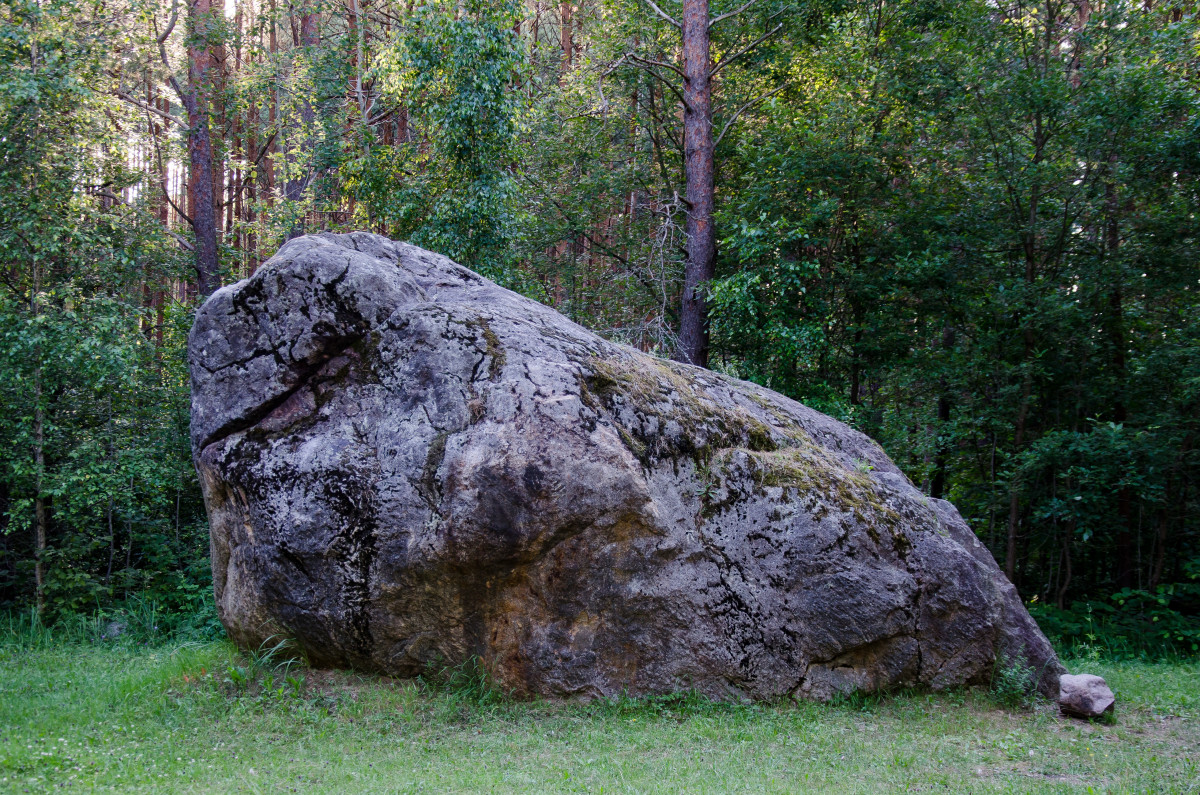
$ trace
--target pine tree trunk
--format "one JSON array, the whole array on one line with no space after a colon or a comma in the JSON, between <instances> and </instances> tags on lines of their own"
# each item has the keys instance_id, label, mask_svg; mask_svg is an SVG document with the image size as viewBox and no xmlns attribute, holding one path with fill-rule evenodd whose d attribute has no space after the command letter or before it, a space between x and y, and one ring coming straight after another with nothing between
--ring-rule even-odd
<instances>
[{"instance_id":1,"label":"pine tree trunk","mask_svg":"<svg viewBox=\"0 0 1200 795\"><path fill-rule=\"evenodd\" d=\"M303 199L304 193L311 180L313 165L311 161L314 145L312 135L316 117L315 110L309 96L305 92L300 109L299 150L303 153L302 157L294 159L290 165L288 179L284 187L284 194L289 201L298 203ZM317 27L318 15L312 8L306 7L300 15L298 43L304 51L304 57L310 59L315 55L314 50L319 44L319 36ZM290 240L305 233L306 222L302 219L298 219L287 236ZM303 176L297 173L297 164L307 173Z\"/></svg>"},{"instance_id":2,"label":"pine tree trunk","mask_svg":"<svg viewBox=\"0 0 1200 795\"><path fill-rule=\"evenodd\" d=\"M572 67L573 55L572 6L569 2L561 2L560 7L560 43L562 54L562 72L566 73Z\"/></svg>"},{"instance_id":3,"label":"pine tree trunk","mask_svg":"<svg viewBox=\"0 0 1200 795\"><path fill-rule=\"evenodd\" d=\"M709 335L704 291L714 275L715 262L714 197L714 147L711 116L709 13L708 0L684 0L682 21L684 88L684 158L687 211L685 226L686 242L685 277L681 311L680 343L676 358L701 367L708 367Z\"/></svg>"},{"instance_id":4,"label":"pine tree trunk","mask_svg":"<svg viewBox=\"0 0 1200 795\"><path fill-rule=\"evenodd\" d=\"M213 191L214 173L212 145L209 126L209 83L213 66L212 48L207 40L213 16L212 0L192 0L189 10L189 19L192 31L188 48L189 70L189 84L183 98L188 116L189 185L193 193L192 224L195 236L195 263L198 293L205 296L219 288L219 277L216 222Z\"/></svg>"},{"instance_id":5,"label":"pine tree trunk","mask_svg":"<svg viewBox=\"0 0 1200 795\"><path fill-rule=\"evenodd\" d=\"M934 469L930 491L930 496L939 499L944 499L948 470L949 443L947 439L949 422L951 418L952 403L948 384L945 378L939 380L939 395L937 409L938 422L935 448ZM941 343L943 350L948 358L954 345L955 333L952 326L946 326L943 330Z\"/></svg>"}]
</instances>

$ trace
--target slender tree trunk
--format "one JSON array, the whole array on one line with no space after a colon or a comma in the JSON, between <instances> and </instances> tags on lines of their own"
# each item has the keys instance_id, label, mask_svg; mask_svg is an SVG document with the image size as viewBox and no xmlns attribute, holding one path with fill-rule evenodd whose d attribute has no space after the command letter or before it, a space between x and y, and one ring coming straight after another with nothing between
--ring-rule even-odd
<instances>
[{"instance_id":1,"label":"slender tree trunk","mask_svg":"<svg viewBox=\"0 0 1200 795\"><path fill-rule=\"evenodd\" d=\"M354 81L353 89L355 101L358 109L359 123L361 127L365 128L368 121L366 95L364 89L364 74L366 62L365 53L364 28L359 0L349 0L347 8L347 19L348 29L355 48Z\"/></svg>"},{"instance_id":2,"label":"slender tree trunk","mask_svg":"<svg viewBox=\"0 0 1200 795\"><path fill-rule=\"evenodd\" d=\"M212 48L208 42L213 16L212 0L190 0L189 19L191 30L188 49L189 69L189 86L183 97L189 124L188 149L190 166L189 187L194 198L192 209L192 223L195 236L195 263L198 293L204 297L219 288L219 276L216 219L213 193L214 175L213 153L209 125L209 83L214 66Z\"/></svg>"},{"instance_id":3,"label":"slender tree trunk","mask_svg":"<svg viewBox=\"0 0 1200 795\"><path fill-rule=\"evenodd\" d=\"M34 547L35 590L37 616L43 616L45 609L45 554L48 542L48 513L45 499L43 495L45 464L45 426L42 346L39 340L34 349L33 391L34 403L34 445L35 483L34 506L35 510ZM38 250L31 250L32 277L29 297L31 317L36 321L40 313L40 308L43 266ZM31 72L36 75L40 66L40 54L35 36L30 51ZM36 181L30 188L36 197L37 187ZM36 33L37 17L33 23ZM34 113L39 113L35 105Z\"/></svg>"},{"instance_id":4,"label":"slender tree trunk","mask_svg":"<svg viewBox=\"0 0 1200 795\"><path fill-rule=\"evenodd\" d=\"M264 157L264 186L265 200L270 204L274 199L274 190L277 184L275 169L275 163L278 150L278 76L276 72L278 65L276 57L278 49L277 20L276 0L269 0L269 32L268 43L271 79L268 103L268 151Z\"/></svg>"},{"instance_id":5,"label":"slender tree trunk","mask_svg":"<svg viewBox=\"0 0 1200 795\"><path fill-rule=\"evenodd\" d=\"M573 57L573 50L572 5L568 2L561 2L560 7L560 45L562 53L562 72L565 73L569 71L572 65Z\"/></svg>"},{"instance_id":6,"label":"slender tree trunk","mask_svg":"<svg viewBox=\"0 0 1200 795\"><path fill-rule=\"evenodd\" d=\"M942 499L945 493L948 465L949 442L947 438L952 406L948 383L944 377L939 382L940 391L937 408L937 439L935 447L934 471L932 479L930 494L933 498ZM943 330L941 343L944 351L948 357L954 345L955 333L953 327L948 325Z\"/></svg>"},{"instance_id":7,"label":"slender tree trunk","mask_svg":"<svg viewBox=\"0 0 1200 795\"><path fill-rule=\"evenodd\" d=\"M248 167L244 177L246 194L244 198L243 220L246 226L247 275L253 275L258 266L256 205L260 175L258 163L258 143L256 131L259 120L257 108L253 103L247 110L245 125L246 131L246 156ZM250 62L253 64L253 55Z\"/></svg>"},{"instance_id":8,"label":"slender tree trunk","mask_svg":"<svg viewBox=\"0 0 1200 795\"><path fill-rule=\"evenodd\" d=\"M1030 371L1033 346L1032 332L1027 329L1024 334L1024 352L1022 363L1025 369L1022 380L1022 392L1014 432L1014 454L1019 453L1024 443L1032 390L1032 375ZM1010 495L1005 564L1005 572L1010 582L1015 582L1017 551L1017 539L1020 522L1020 488L1014 472L1013 481L1009 486Z\"/></svg>"},{"instance_id":9,"label":"slender tree trunk","mask_svg":"<svg viewBox=\"0 0 1200 795\"><path fill-rule=\"evenodd\" d=\"M1075 532L1076 525L1075 521L1071 520L1067 533L1063 538L1062 547L1064 574L1056 594L1056 604L1059 609L1065 609L1065 597L1068 591L1072 577L1071 542Z\"/></svg>"},{"instance_id":10,"label":"slender tree trunk","mask_svg":"<svg viewBox=\"0 0 1200 795\"><path fill-rule=\"evenodd\" d=\"M1014 431L1013 457L1022 451L1027 431L1027 424L1032 394L1032 363L1035 346L1034 336L1029 317L1024 317L1023 346L1021 361L1022 375L1022 389ZM1031 188L1026 216L1023 220L1021 234L1024 257L1024 279L1026 288L1031 294L1036 286L1038 262L1038 243L1037 224L1041 185L1035 181ZM1009 485L1010 495L1005 564L1006 577L1015 585L1017 550L1017 539L1020 522L1020 485L1014 471L1012 481ZM1033 143L1034 151L1031 161L1036 167L1042 160L1048 138L1044 130L1041 113L1035 113L1033 117L1034 129ZM1031 313L1033 308L1026 297L1027 312Z\"/></svg>"},{"instance_id":11,"label":"slender tree trunk","mask_svg":"<svg viewBox=\"0 0 1200 795\"><path fill-rule=\"evenodd\" d=\"M106 512L108 531L109 550L108 551L108 560L104 583L105 587L109 588L111 584L111 579L115 553L115 533L113 521L113 499L110 497L108 501Z\"/></svg>"},{"instance_id":12,"label":"slender tree trunk","mask_svg":"<svg viewBox=\"0 0 1200 795\"><path fill-rule=\"evenodd\" d=\"M714 275L715 262L714 197L714 148L711 114L709 11L708 0L684 0L681 24L683 44L684 149L687 213L685 225L686 241L686 260L681 312L680 343L676 358L701 367L708 367L709 333L704 291Z\"/></svg>"},{"instance_id":13,"label":"slender tree trunk","mask_svg":"<svg viewBox=\"0 0 1200 795\"><path fill-rule=\"evenodd\" d=\"M313 129L316 118L315 110L306 89L300 106L299 147L302 154L300 158L290 158L288 179L284 187L285 197L292 202L300 202L312 178L314 164L311 161L314 148ZM303 58L310 59L315 56L315 49L319 45L318 16L313 8L305 7L300 16L297 44L303 49ZM289 240L304 234L306 225L305 219L297 219L288 235ZM294 151L294 147L289 146L289 151Z\"/></svg>"},{"instance_id":14,"label":"slender tree trunk","mask_svg":"<svg viewBox=\"0 0 1200 795\"><path fill-rule=\"evenodd\" d=\"M1122 276L1120 266L1116 260L1120 239L1118 216L1119 205L1114 176L1111 172L1106 187L1106 207L1108 216L1105 226L1105 256L1109 261L1109 276L1111 283L1105 314L1109 329L1115 396L1113 407L1113 421L1122 425L1128 419L1124 400L1126 361ZM1132 588L1135 583L1135 561L1133 535L1133 495L1131 487L1123 486L1118 493L1118 511L1121 521L1120 529L1116 535L1116 583L1118 588ZM1109 171L1116 171L1117 159L1115 153L1109 157Z\"/></svg>"},{"instance_id":15,"label":"slender tree trunk","mask_svg":"<svg viewBox=\"0 0 1200 795\"><path fill-rule=\"evenodd\" d=\"M46 500L43 494L45 463L45 415L42 403L44 394L41 364L39 360L34 372L34 429L35 497L35 580L37 613L40 617L45 611L44 589L45 585L45 554L47 549L48 525L49 518Z\"/></svg>"},{"instance_id":16,"label":"slender tree trunk","mask_svg":"<svg viewBox=\"0 0 1200 795\"><path fill-rule=\"evenodd\" d=\"M861 357L860 348L864 333L863 328L859 327L855 329L851 351L851 370L849 402L853 406L861 405L860 395L861 387ZM856 325L860 322L856 320Z\"/></svg>"}]
</instances>

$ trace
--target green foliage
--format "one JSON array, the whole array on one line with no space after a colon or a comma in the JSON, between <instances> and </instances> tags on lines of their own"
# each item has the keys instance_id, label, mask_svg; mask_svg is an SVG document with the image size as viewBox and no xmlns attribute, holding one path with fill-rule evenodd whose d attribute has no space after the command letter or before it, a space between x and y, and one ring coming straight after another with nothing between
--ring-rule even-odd
<instances>
[{"instance_id":1,"label":"green foliage","mask_svg":"<svg viewBox=\"0 0 1200 795\"><path fill-rule=\"evenodd\" d=\"M1036 603L1029 605L1030 611L1046 634L1063 653L1079 656L1101 656L1108 659L1174 659L1197 655L1200 650L1200 583L1193 581L1159 586L1152 590L1123 589L1102 600L1080 600L1065 609L1049 604Z\"/></svg>"},{"instance_id":2,"label":"green foliage","mask_svg":"<svg viewBox=\"0 0 1200 795\"><path fill-rule=\"evenodd\" d=\"M383 53L374 68L390 101L407 105L413 122L427 127L431 146L427 151L418 143L379 148L348 166L346 190L361 203L366 219L489 275L502 278L511 257L510 242L516 192L510 170L518 128L519 95L510 89L524 65L522 46L512 29L520 8L516 3L433 3L418 7L392 46Z\"/></svg>"},{"instance_id":3,"label":"green foliage","mask_svg":"<svg viewBox=\"0 0 1200 795\"><path fill-rule=\"evenodd\" d=\"M792 67L796 83L760 108L758 123L740 128L731 144L719 214L722 262L710 292L715 353L725 371L771 386L850 422L879 440L916 483L953 501L1003 563L1011 521L1018 587L1055 602L1184 580L1180 566L1200 549L1197 374L1200 370L1200 292L1195 271L1200 235L1194 211L1200 190L1193 167L1200 99L1185 75L1195 66L1196 15L1169 17L1130 5L1106 4L1081 23L1072 4L924 2L853 8L837 16L829 33Z\"/></svg>"},{"instance_id":4,"label":"green foliage","mask_svg":"<svg viewBox=\"0 0 1200 795\"><path fill-rule=\"evenodd\" d=\"M989 695L997 705L1009 709L1025 708L1031 705L1036 695L1035 684L1035 672L1020 656L1012 657L1000 653L994 662L989 690Z\"/></svg>"},{"instance_id":5,"label":"green foliage","mask_svg":"<svg viewBox=\"0 0 1200 795\"><path fill-rule=\"evenodd\" d=\"M718 279L707 285L714 368L783 391L872 435L922 489L953 500L998 558L1012 550L1015 582L1062 645L1083 649L1081 636L1133 653L1190 653L1199 608L1186 563L1200 555L1200 165L1197 14L1185 6L1043 2L760 3L714 0L713 56L722 65L716 85ZM300 230L365 228L412 240L460 260L613 338L662 353L674 349L681 280L683 141L675 72L680 33L642 0L535 6L435 0L392 15L311 4L250 8L231 20L215 13L206 43L225 48L224 71L212 85L214 146L227 190L248 208L224 225L226 277L243 274ZM163 616L210 616L206 528L187 441L187 227L164 231L155 166L130 166L140 136L179 171L185 136L157 46L167 10L156 4L16 0L0 8L0 598L2 609L41 603L51 625L152 602ZM179 24L166 56L185 82ZM289 28L316 13L322 22L304 37Z\"/></svg>"},{"instance_id":6,"label":"green foliage","mask_svg":"<svg viewBox=\"0 0 1200 795\"><path fill-rule=\"evenodd\" d=\"M172 610L191 613L208 584L206 528L197 521L202 512L187 440L188 402L184 347L191 311L177 304L164 305L159 313L144 297L166 292L185 270L178 251L142 200L121 204L120 192L138 179L107 155L118 143L115 127L105 122L122 114L111 98L97 92L110 42L100 6L47 2L10 4L0 19L0 217L0 378L0 587L0 607L38 601L51 616L110 606L139 594ZM33 559L40 558L44 582L35 595ZM36 525L39 504L44 518L40 532ZM35 547L44 533L46 549Z\"/></svg>"}]
</instances>

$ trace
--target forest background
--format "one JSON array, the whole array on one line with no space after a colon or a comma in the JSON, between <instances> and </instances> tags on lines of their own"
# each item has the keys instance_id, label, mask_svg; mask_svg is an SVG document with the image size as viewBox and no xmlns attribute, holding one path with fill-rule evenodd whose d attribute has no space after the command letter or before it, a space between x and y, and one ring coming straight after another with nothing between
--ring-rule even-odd
<instances>
[{"instance_id":1,"label":"forest background","mask_svg":"<svg viewBox=\"0 0 1200 795\"><path fill-rule=\"evenodd\" d=\"M648 0L399 2L390 0L0 0L0 610L35 612L45 622L154 603L166 624L215 633L205 516L188 444L187 333L195 307L216 287L251 275L286 239L312 231L372 230L441 252L609 337L664 355L678 355L785 393L869 433L926 493L954 501L1046 627L1062 644L1100 635L1117 649L1195 653L1200 646L1200 26L1196 2L851 0L652 3ZM713 187L705 198L684 149L706 140ZM696 18L711 41L703 70L710 111L697 104ZM695 246L699 217L715 232L706 253Z\"/></svg>"}]
</instances>

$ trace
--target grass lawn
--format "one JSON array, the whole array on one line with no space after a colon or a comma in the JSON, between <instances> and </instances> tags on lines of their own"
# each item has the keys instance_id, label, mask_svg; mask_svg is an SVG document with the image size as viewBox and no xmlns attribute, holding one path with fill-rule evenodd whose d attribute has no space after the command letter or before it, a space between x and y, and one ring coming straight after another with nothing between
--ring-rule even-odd
<instances>
[{"instance_id":1,"label":"grass lawn","mask_svg":"<svg viewBox=\"0 0 1200 795\"><path fill-rule=\"evenodd\" d=\"M409 682L298 669L291 675L248 666L225 643L144 649L66 644L37 649L0 645L0 793L95 789L128 792L735 792L1038 791L1200 792L1200 664L1067 663L1072 670L1103 674L1118 696L1117 720L1109 725L1062 719L1048 703L1017 711L999 710L983 692L907 693L835 704L721 705L693 699L576 705L492 702L475 698L465 689L436 690Z\"/></svg>"}]
</instances>

